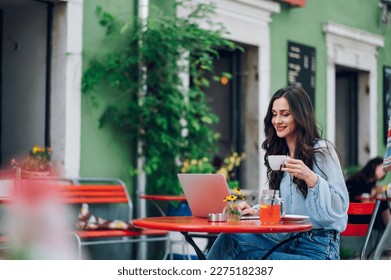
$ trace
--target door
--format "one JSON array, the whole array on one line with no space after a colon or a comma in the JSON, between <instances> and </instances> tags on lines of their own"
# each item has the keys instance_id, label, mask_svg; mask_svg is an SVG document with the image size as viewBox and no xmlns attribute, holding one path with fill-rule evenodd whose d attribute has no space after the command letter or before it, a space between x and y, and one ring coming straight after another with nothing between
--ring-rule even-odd
<instances>
[{"instance_id":1,"label":"door","mask_svg":"<svg viewBox=\"0 0 391 280\"><path fill-rule=\"evenodd\" d=\"M210 83L210 87L205 89L206 98L211 107L213 112L219 117L219 122L214 125L214 129L220 136L218 143L219 150L216 157L222 159L228 156L234 151L240 154L243 150L244 132L244 128L242 119L243 103L241 98L242 94L242 81L241 77L242 65L242 60L243 52L237 51L219 50L219 58L214 61L214 74L209 73L206 77ZM220 76L222 72L227 72L232 75L232 79L221 78L217 81L213 79L213 75ZM236 179L240 180L240 172L236 172Z\"/></svg>"},{"instance_id":2,"label":"door","mask_svg":"<svg viewBox=\"0 0 391 280\"><path fill-rule=\"evenodd\" d=\"M337 68L336 77L336 142L335 144L341 154L342 166L346 167L358 164L358 74L356 71L342 68Z\"/></svg>"},{"instance_id":3,"label":"door","mask_svg":"<svg viewBox=\"0 0 391 280\"><path fill-rule=\"evenodd\" d=\"M0 8L3 12L1 21L2 31L0 40L2 40L2 49L0 61L1 65L1 98L0 102L1 106L0 113L1 120L0 129L0 157L1 167L8 167L11 158L24 155L36 144L43 146L47 145L46 122L48 85L47 81L48 46L47 42L48 20L48 4L32 1L4 1L0 1Z\"/></svg>"}]
</instances>

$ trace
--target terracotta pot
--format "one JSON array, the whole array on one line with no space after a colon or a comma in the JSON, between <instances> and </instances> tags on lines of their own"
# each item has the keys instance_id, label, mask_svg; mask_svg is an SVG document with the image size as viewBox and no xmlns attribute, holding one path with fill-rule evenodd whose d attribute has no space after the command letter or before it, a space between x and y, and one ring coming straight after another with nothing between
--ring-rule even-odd
<instances>
[{"instance_id":1,"label":"terracotta pot","mask_svg":"<svg viewBox=\"0 0 391 280\"><path fill-rule=\"evenodd\" d=\"M50 175L50 172L48 171L32 171L22 170L21 173L21 177L24 179L38 178L42 177L46 177Z\"/></svg>"}]
</instances>

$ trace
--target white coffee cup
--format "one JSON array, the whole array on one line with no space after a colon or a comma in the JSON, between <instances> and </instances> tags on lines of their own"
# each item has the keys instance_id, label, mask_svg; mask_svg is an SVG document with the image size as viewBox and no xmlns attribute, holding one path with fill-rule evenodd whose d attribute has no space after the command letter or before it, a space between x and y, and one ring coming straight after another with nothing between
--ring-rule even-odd
<instances>
[{"instance_id":1,"label":"white coffee cup","mask_svg":"<svg viewBox=\"0 0 391 280\"><path fill-rule=\"evenodd\" d=\"M271 169L276 171L280 170L282 165L284 165L287 158L287 155L269 155L268 157L268 161L271 168Z\"/></svg>"}]
</instances>

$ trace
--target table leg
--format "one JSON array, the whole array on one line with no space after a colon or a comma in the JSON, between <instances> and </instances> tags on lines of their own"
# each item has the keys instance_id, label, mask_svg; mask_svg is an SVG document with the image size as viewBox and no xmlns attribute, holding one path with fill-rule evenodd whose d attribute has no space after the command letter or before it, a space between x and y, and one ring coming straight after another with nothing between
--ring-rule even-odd
<instances>
[{"instance_id":1,"label":"table leg","mask_svg":"<svg viewBox=\"0 0 391 280\"><path fill-rule=\"evenodd\" d=\"M219 234L216 233L200 234L193 233L188 235L192 238L202 238L207 239L207 244L205 250L204 248L204 252L209 252L214 242L218 236Z\"/></svg>"},{"instance_id":2,"label":"table leg","mask_svg":"<svg viewBox=\"0 0 391 280\"><path fill-rule=\"evenodd\" d=\"M284 240L277 244L273 247L263 256L261 260L267 260L270 255L274 252L280 247L285 244L299 237L301 233L299 233L290 237L285 240Z\"/></svg>"},{"instance_id":3,"label":"table leg","mask_svg":"<svg viewBox=\"0 0 391 280\"><path fill-rule=\"evenodd\" d=\"M206 258L204 254L200 248L197 245L194 241L189 235L188 232L181 232L184 236L186 241L193 247L200 261L201 260L206 260Z\"/></svg>"}]
</instances>

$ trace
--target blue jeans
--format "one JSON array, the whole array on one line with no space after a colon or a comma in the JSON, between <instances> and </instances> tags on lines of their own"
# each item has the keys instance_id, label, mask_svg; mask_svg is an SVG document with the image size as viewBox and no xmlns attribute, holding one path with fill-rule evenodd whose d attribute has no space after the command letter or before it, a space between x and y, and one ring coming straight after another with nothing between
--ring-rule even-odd
<instances>
[{"instance_id":1,"label":"blue jeans","mask_svg":"<svg viewBox=\"0 0 391 280\"><path fill-rule=\"evenodd\" d=\"M269 260L339 260L340 234L333 230L315 229L308 232L300 233L298 238L292 240L280 247L268 257ZM220 234L214 243L207 255L207 260L253 260L260 259L273 247L281 241L277 241L274 234ZM287 235L287 238L294 235L298 233Z\"/></svg>"}]
</instances>

